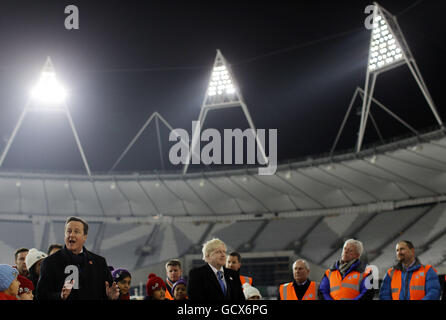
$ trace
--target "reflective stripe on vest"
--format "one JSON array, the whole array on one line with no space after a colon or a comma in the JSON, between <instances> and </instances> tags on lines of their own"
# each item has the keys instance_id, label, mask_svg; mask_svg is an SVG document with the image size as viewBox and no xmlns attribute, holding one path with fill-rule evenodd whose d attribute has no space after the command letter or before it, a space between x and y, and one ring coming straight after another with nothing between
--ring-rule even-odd
<instances>
[{"instance_id":1,"label":"reflective stripe on vest","mask_svg":"<svg viewBox=\"0 0 446 320\"><path fill-rule=\"evenodd\" d=\"M287 287L292 283L287 283L283 285L282 292L283 300L287 300Z\"/></svg>"},{"instance_id":2,"label":"reflective stripe on vest","mask_svg":"<svg viewBox=\"0 0 446 320\"><path fill-rule=\"evenodd\" d=\"M295 292L294 287L292 282L288 282L290 283L281 284L279 289L281 294L281 300L299 300L296 295ZM311 280L310 284L301 300L316 300L318 299L317 292L317 287L316 282L312 281Z\"/></svg>"},{"instance_id":3,"label":"reflective stripe on vest","mask_svg":"<svg viewBox=\"0 0 446 320\"><path fill-rule=\"evenodd\" d=\"M330 287L330 292L331 292L335 291L340 290L340 286L336 286L334 287Z\"/></svg>"},{"instance_id":4,"label":"reflective stripe on vest","mask_svg":"<svg viewBox=\"0 0 446 320\"><path fill-rule=\"evenodd\" d=\"M240 279L242 286L245 283L250 283L248 284L252 285L252 278L250 277L240 275Z\"/></svg>"},{"instance_id":5,"label":"reflective stripe on vest","mask_svg":"<svg viewBox=\"0 0 446 320\"><path fill-rule=\"evenodd\" d=\"M303 300L317 300L318 298L317 291L317 287L316 282L312 281L307 289L307 290L304 295L302 299Z\"/></svg>"},{"instance_id":6,"label":"reflective stripe on vest","mask_svg":"<svg viewBox=\"0 0 446 320\"><path fill-rule=\"evenodd\" d=\"M412 275L409 285L410 300L421 300L425 295L425 287L426 275L429 270L433 266L429 265L423 266L422 264L419 269L415 270ZM392 268L388 270L388 275L391 280L391 290L392 300L399 300L402 286L402 271ZM406 294L407 297L407 291Z\"/></svg>"},{"instance_id":7,"label":"reflective stripe on vest","mask_svg":"<svg viewBox=\"0 0 446 320\"><path fill-rule=\"evenodd\" d=\"M330 296L335 300L350 300L356 298L360 293L360 286L363 279L370 274L370 271L368 270L363 273L356 271L352 271L342 279L341 273L337 270L333 271L328 269L325 273L330 285Z\"/></svg>"}]
</instances>

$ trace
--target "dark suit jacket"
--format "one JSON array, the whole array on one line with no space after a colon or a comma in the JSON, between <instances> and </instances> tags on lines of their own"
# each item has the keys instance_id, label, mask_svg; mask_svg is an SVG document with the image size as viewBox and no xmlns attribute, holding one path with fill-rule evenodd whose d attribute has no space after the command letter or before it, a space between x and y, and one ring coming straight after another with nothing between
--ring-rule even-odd
<instances>
[{"instance_id":1,"label":"dark suit jacket","mask_svg":"<svg viewBox=\"0 0 446 320\"><path fill-rule=\"evenodd\" d=\"M36 294L37 300L61 300L60 296L66 277L70 275L65 273L65 267L71 265L77 265L79 269L79 289L73 288L67 300L103 300L108 299L106 294L105 281L108 281L110 286L113 282L112 276L104 258L88 251L83 247L84 258L79 261L74 261L71 252L64 248L49 256L42 261L40 275L36 290Z\"/></svg>"},{"instance_id":2,"label":"dark suit jacket","mask_svg":"<svg viewBox=\"0 0 446 320\"><path fill-rule=\"evenodd\" d=\"M218 280L210 266L207 263L206 265L192 269L189 274L187 288L189 300L202 301L217 301L221 300L236 301L244 301L245 299L239 275L238 273L230 269L224 268L224 273L227 289L227 295L224 296Z\"/></svg>"}]
</instances>

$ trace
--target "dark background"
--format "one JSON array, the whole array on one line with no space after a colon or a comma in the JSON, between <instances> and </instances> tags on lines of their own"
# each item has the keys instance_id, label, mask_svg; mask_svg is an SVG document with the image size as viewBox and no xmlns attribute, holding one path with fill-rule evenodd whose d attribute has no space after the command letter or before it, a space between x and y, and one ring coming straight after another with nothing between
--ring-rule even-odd
<instances>
[{"instance_id":1,"label":"dark background","mask_svg":"<svg viewBox=\"0 0 446 320\"><path fill-rule=\"evenodd\" d=\"M58 76L69 92L68 105L92 172L107 172L150 115L156 110L175 128L191 129L191 122L197 119L217 49L221 51L232 67L257 128L278 128L278 162L285 162L329 152L356 87L364 87L370 32L364 26L365 8L371 1L198 1L74 1L2 1L0 6L0 150L4 147L26 103L30 89L36 81L47 56L51 56ZM444 14L446 2L438 0L404 1L384 0L379 3L396 16L442 118L446 119L443 75L445 71L446 33ZM3 165L2 170L38 170L82 172L84 168L66 117L62 114L28 113ZM419 131L435 128L436 121L408 69L405 65L379 76L374 96ZM153 122L115 170L120 171L155 171L164 169L159 156L155 126ZM247 128L247 123L240 108L210 112L203 128ZM389 116L372 106L372 112L385 139L391 139L411 133ZM336 151L343 152L355 147L360 117L352 113ZM80 12L80 30L66 30L64 26L66 5L77 5ZM168 130L161 125L165 170L182 170L168 163ZM366 130L365 146L381 141L372 126ZM191 166L190 170L201 170L203 166ZM355 108L361 107L358 99Z\"/></svg>"}]
</instances>

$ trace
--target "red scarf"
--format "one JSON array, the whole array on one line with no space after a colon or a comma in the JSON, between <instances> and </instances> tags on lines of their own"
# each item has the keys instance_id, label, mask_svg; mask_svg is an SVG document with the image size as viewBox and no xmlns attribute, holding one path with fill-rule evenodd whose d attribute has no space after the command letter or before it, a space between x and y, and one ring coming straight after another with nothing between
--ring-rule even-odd
<instances>
[{"instance_id":1,"label":"red scarf","mask_svg":"<svg viewBox=\"0 0 446 320\"><path fill-rule=\"evenodd\" d=\"M19 300L14 296L12 296L7 294L2 291L1 293L0 291L0 300Z\"/></svg>"}]
</instances>

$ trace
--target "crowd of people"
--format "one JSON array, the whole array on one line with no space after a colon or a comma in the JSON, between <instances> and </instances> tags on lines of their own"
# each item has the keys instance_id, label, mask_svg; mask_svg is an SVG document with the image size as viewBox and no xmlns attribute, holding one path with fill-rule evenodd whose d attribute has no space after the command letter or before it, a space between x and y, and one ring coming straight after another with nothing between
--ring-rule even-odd
<instances>
[{"instance_id":1,"label":"crowd of people","mask_svg":"<svg viewBox=\"0 0 446 320\"><path fill-rule=\"evenodd\" d=\"M0 300L130 300L130 292L132 277L130 272L123 268L114 268L107 265L105 258L88 251L84 246L88 236L88 223L79 217L69 217L65 224L64 245L56 244L50 246L46 253L33 248L18 248L14 255L15 265L0 264ZM153 273L148 274L145 300L241 301L263 299L260 291L253 286L253 278L239 273L242 259L238 252L227 253L226 244L219 239L214 238L203 244L202 250L204 265L190 270L187 282L183 277L181 261L177 259L170 260L165 264L166 276L165 280ZM292 264L293 281L278 285L278 300L373 300L377 289L373 271L360 258L363 252L363 245L359 240L349 239L344 244L341 256L324 274L319 283L310 279L310 264L301 258ZM416 256L414 245L409 241L403 240L396 243L396 255L398 263L387 271L379 291L379 300L440 300L442 290L436 270L430 265L423 265ZM446 300L446 290L443 290L443 300Z\"/></svg>"}]
</instances>

